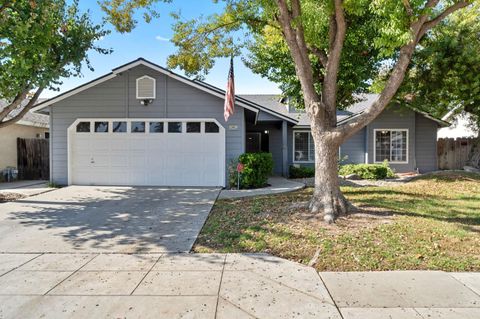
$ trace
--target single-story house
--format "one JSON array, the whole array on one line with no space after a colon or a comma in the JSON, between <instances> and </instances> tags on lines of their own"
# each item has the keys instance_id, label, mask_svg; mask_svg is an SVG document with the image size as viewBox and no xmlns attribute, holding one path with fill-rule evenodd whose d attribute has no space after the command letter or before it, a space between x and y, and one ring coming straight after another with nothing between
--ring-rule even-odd
<instances>
[{"instance_id":1,"label":"single-story house","mask_svg":"<svg viewBox=\"0 0 480 319\"><path fill-rule=\"evenodd\" d=\"M144 59L140 58L116 68L110 73L39 104L34 110L50 115L50 168L51 180L58 184L108 185L213 186L226 186L228 165L242 153L262 151L273 153L275 174L287 175L290 165L313 165L313 143L306 114L289 108L288 104L282 104L276 96L268 95L237 96L234 113L226 123L223 115L224 91L206 83L181 76ZM437 169L436 150L436 136L438 127L447 124L433 117L410 110L391 107L383 112L375 121L347 141L340 149L341 157L348 156L348 161L358 163L373 163L388 160L397 171L431 171ZM361 113L369 101L352 106L351 110L338 112L338 122L345 121Z\"/></svg>"},{"instance_id":2,"label":"single-story house","mask_svg":"<svg viewBox=\"0 0 480 319\"><path fill-rule=\"evenodd\" d=\"M49 138L49 117L42 114L34 113L30 111L26 113L22 119L16 123L0 129L0 171L1 171L8 167L17 167L17 138ZM7 119L7 120L16 115L22 108L22 106L13 111ZM2 110L6 105L5 101L0 101L0 110Z\"/></svg>"}]
</instances>

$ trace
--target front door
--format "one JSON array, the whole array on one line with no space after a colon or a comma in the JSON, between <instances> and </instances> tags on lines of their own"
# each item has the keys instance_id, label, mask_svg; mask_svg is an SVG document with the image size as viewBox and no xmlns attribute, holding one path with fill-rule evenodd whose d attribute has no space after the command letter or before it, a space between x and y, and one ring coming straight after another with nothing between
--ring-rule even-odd
<instances>
[{"instance_id":1,"label":"front door","mask_svg":"<svg viewBox=\"0 0 480 319\"><path fill-rule=\"evenodd\" d=\"M246 152L249 153L262 152L261 133L259 132L247 132L246 135Z\"/></svg>"}]
</instances>

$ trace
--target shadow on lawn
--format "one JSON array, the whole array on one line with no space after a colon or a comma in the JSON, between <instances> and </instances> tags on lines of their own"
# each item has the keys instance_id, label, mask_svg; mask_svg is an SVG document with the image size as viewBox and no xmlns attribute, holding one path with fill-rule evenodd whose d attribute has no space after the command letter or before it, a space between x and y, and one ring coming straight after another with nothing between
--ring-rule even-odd
<instances>
[{"instance_id":1,"label":"shadow on lawn","mask_svg":"<svg viewBox=\"0 0 480 319\"><path fill-rule=\"evenodd\" d=\"M461 196L458 198L449 198L437 195L432 195L414 194L404 191L393 189L384 190L372 189L357 190L347 191L346 194L352 201L362 209L362 213L372 214L374 215L380 213L377 211L372 211L368 212L368 208L379 208L387 210L391 214L431 219L445 222L461 224L464 229L473 232L480 232L480 198L473 196Z\"/></svg>"},{"instance_id":2,"label":"shadow on lawn","mask_svg":"<svg viewBox=\"0 0 480 319\"><path fill-rule=\"evenodd\" d=\"M11 203L1 204L0 210L11 210L3 216L10 221L0 221L0 225L14 221L25 227L16 227L15 237L19 238L19 246L11 248L20 251L22 241L30 245L37 246L30 238L36 238L47 243L59 242L51 239L60 237L64 239L62 250L90 249L106 251L125 252L160 251L188 251L201 228L217 195L217 190L207 189L184 190L180 189L165 189L142 187L77 187L73 189L69 187L68 194L66 189L60 189L44 196L37 196ZM48 250L39 243L38 251ZM0 244L4 250L5 244Z\"/></svg>"}]
</instances>

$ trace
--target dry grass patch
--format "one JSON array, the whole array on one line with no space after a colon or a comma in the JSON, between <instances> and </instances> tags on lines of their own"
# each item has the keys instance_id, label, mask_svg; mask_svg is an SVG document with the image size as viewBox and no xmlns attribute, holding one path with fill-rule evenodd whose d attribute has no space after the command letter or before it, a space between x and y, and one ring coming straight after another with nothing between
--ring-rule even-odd
<instances>
[{"instance_id":1,"label":"dry grass patch","mask_svg":"<svg viewBox=\"0 0 480 319\"><path fill-rule=\"evenodd\" d=\"M195 252L266 252L306 264L311 260L317 250L321 252L315 266L318 270L352 271L357 270L429 269L453 271L480 270L480 179L477 175L461 173L445 173L420 177L410 183L394 187L343 187L346 196L362 209L358 213L341 219L334 225L327 225L307 211L306 204L311 195L311 189L285 194L243 199L219 200L214 207L194 247Z\"/></svg>"}]
</instances>

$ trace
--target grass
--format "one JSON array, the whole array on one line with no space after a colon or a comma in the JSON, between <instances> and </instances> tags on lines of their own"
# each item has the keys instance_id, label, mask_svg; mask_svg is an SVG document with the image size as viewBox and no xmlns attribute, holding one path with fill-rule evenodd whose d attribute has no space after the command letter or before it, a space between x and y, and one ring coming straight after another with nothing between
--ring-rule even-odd
<instances>
[{"instance_id":1,"label":"grass","mask_svg":"<svg viewBox=\"0 0 480 319\"><path fill-rule=\"evenodd\" d=\"M335 225L325 225L319 217L311 215L305 206L312 193L312 188L288 194L241 199L223 200L217 201L194 247L195 252L265 252L299 262L307 264L319 249L320 255L314 265L320 271L396 270L413 269L424 269L452 271L480 271L480 175L452 172L424 176L401 186L383 187L342 187L346 196L360 208L359 212L348 217L339 219Z\"/></svg>"}]
</instances>

